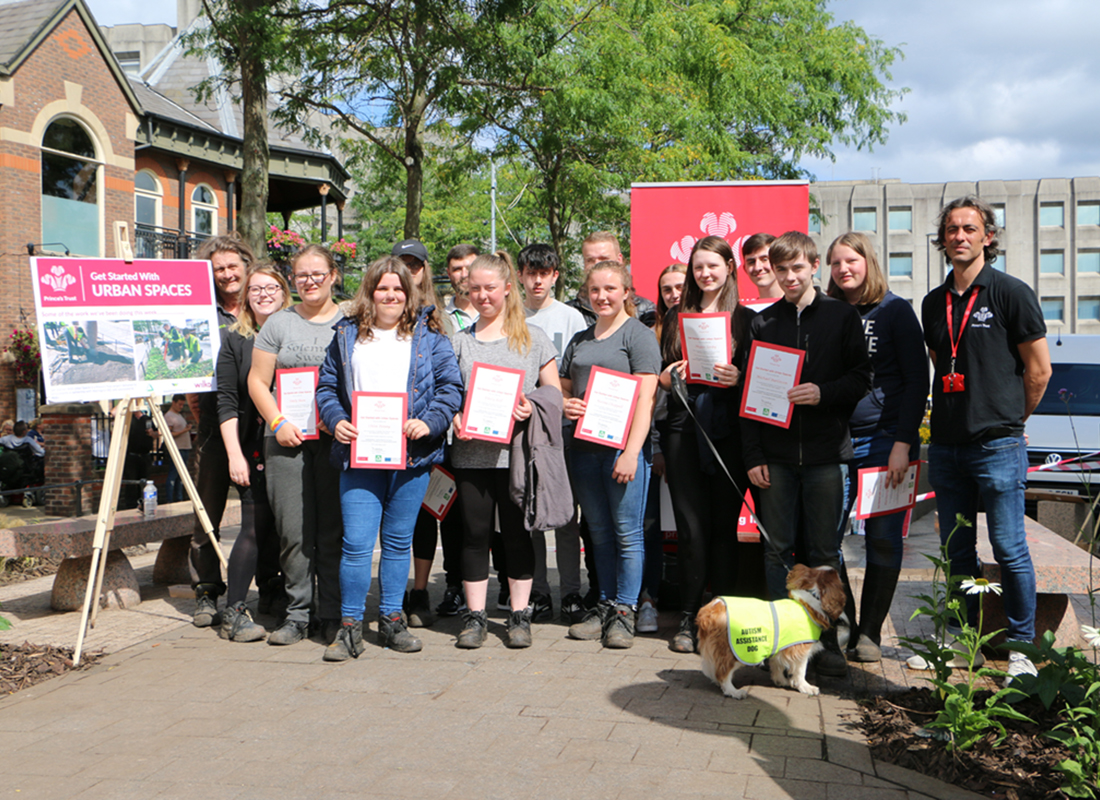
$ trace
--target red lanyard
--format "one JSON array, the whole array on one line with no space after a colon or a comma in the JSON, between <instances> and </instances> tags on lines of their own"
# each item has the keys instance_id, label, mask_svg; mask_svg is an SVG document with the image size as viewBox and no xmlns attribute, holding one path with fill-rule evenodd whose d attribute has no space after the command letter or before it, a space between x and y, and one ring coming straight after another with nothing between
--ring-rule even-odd
<instances>
[{"instance_id":1,"label":"red lanyard","mask_svg":"<svg viewBox=\"0 0 1100 800\"><path fill-rule=\"evenodd\" d=\"M979 292L979 287L974 287L966 307L964 315L960 324L960 328L958 338L954 337L953 326L953 308L952 293L949 288L946 293L947 324L951 346L951 372L953 373L955 369L955 362L959 345L968 320L977 296Z\"/></svg>"}]
</instances>

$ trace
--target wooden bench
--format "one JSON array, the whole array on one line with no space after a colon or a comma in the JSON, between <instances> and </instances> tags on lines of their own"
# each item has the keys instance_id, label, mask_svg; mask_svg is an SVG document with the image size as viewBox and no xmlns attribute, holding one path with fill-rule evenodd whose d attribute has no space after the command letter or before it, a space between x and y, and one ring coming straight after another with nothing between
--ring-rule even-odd
<instances>
[{"instance_id":1,"label":"wooden bench","mask_svg":"<svg viewBox=\"0 0 1100 800\"><path fill-rule=\"evenodd\" d=\"M190 501L158 506L155 517L147 520L141 510L117 511L109 547L100 602L103 607L131 607L140 602L140 593L132 567L122 548L162 541L154 571L154 580L163 583L190 583L187 563L189 543L196 519ZM58 611L81 610L87 586L97 515L86 515L81 517L59 520L0 530L0 557L63 558L55 578L51 595L51 607ZM230 499L222 519L222 528L240 524L240 500Z\"/></svg>"}]
</instances>

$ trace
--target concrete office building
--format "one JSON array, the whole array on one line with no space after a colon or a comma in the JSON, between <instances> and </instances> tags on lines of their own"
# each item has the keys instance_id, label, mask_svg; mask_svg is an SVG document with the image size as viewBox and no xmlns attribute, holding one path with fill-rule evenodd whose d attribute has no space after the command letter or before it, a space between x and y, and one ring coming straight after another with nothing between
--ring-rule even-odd
<instances>
[{"instance_id":1,"label":"concrete office building","mask_svg":"<svg viewBox=\"0 0 1100 800\"><path fill-rule=\"evenodd\" d=\"M948 269L942 254L933 245L937 215L945 203L967 194L975 194L994 206L1002 231L999 237L1002 253L993 266L1019 278L1035 289L1051 332L1100 334L1100 176L1083 178L910 184L893 179L874 181L833 181L810 184L811 217L808 229L820 248L823 262L826 248L837 236L851 229L867 233L874 241L892 290L917 306L930 288L944 281ZM824 262L820 274L823 287L829 278Z\"/></svg>"}]
</instances>

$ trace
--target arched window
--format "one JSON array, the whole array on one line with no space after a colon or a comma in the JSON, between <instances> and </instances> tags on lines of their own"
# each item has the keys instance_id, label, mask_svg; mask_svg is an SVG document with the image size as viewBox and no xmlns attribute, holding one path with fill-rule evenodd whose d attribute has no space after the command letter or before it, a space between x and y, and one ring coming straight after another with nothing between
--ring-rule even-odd
<instances>
[{"instance_id":1,"label":"arched window","mask_svg":"<svg viewBox=\"0 0 1100 800\"><path fill-rule=\"evenodd\" d=\"M142 170L135 175L135 222L139 225L153 227L158 227L162 225L162 198L163 194L160 183L150 171Z\"/></svg>"},{"instance_id":2,"label":"arched window","mask_svg":"<svg viewBox=\"0 0 1100 800\"><path fill-rule=\"evenodd\" d=\"M46 250L62 251L64 244L74 255L101 256L100 186L101 182L101 164L97 159L95 145L89 133L75 119L59 118L46 127L41 148L42 172L42 240Z\"/></svg>"},{"instance_id":3,"label":"arched window","mask_svg":"<svg viewBox=\"0 0 1100 800\"><path fill-rule=\"evenodd\" d=\"M192 229L194 233L203 236L211 236L217 234L217 211L216 198L212 190L204 184L200 184L193 190L191 198L192 206Z\"/></svg>"}]
</instances>

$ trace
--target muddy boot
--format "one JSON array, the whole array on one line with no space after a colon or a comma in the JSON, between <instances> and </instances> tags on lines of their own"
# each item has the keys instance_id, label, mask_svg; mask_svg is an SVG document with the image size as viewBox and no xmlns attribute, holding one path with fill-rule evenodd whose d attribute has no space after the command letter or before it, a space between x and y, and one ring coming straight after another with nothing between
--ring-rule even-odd
<instances>
[{"instance_id":1,"label":"muddy boot","mask_svg":"<svg viewBox=\"0 0 1100 800\"><path fill-rule=\"evenodd\" d=\"M196 599L196 604L193 616L193 626L198 627L209 627L219 625L221 621L221 616L217 609L217 599L221 593L221 587L216 584L198 584L195 589Z\"/></svg>"},{"instance_id":2,"label":"muddy boot","mask_svg":"<svg viewBox=\"0 0 1100 800\"><path fill-rule=\"evenodd\" d=\"M413 589L406 593L404 607L408 622L408 627L414 628L429 627L435 622L435 616L431 609L430 596L427 589L418 590Z\"/></svg>"},{"instance_id":3,"label":"muddy boot","mask_svg":"<svg viewBox=\"0 0 1100 800\"><path fill-rule=\"evenodd\" d=\"M231 606L227 606L223 614L219 634L220 638L236 642L251 642L262 641L266 636L266 630L253 621L244 601Z\"/></svg>"},{"instance_id":4,"label":"muddy boot","mask_svg":"<svg viewBox=\"0 0 1100 800\"><path fill-rule=\"evenodd\" d=\"M606 621L613 613L614 607L609 601L601 601L588 611L581 622L571 625L568 630L568 636L573 639L584 640L599 640L602 636Z\"/></svg>"},{"instance_id":5,"label":"muddy boot","mask_svg":"<svg viewBox=\"0 0 1100 800\"><path fill-rule=\"evenodd\" d=\"M326 647L323 657L323 661L334 662L340 662L359 657L365 649L362 636L362 621L351 618L344 617L332 643Z\"/></svg>"},{"instance_id":6,"label":"muddy boot","mask_svg":"<svg viewBox=\"0 0 1100 800\"><path fill-rule=\"evenodd\" d=\"M384 615L379 616L378 640L381 647L387 647L397 652L409 653L418 652L422 649L422 641L408 630L403 616L399 611L388 616Z\"/></svg>"}]
</instances>

